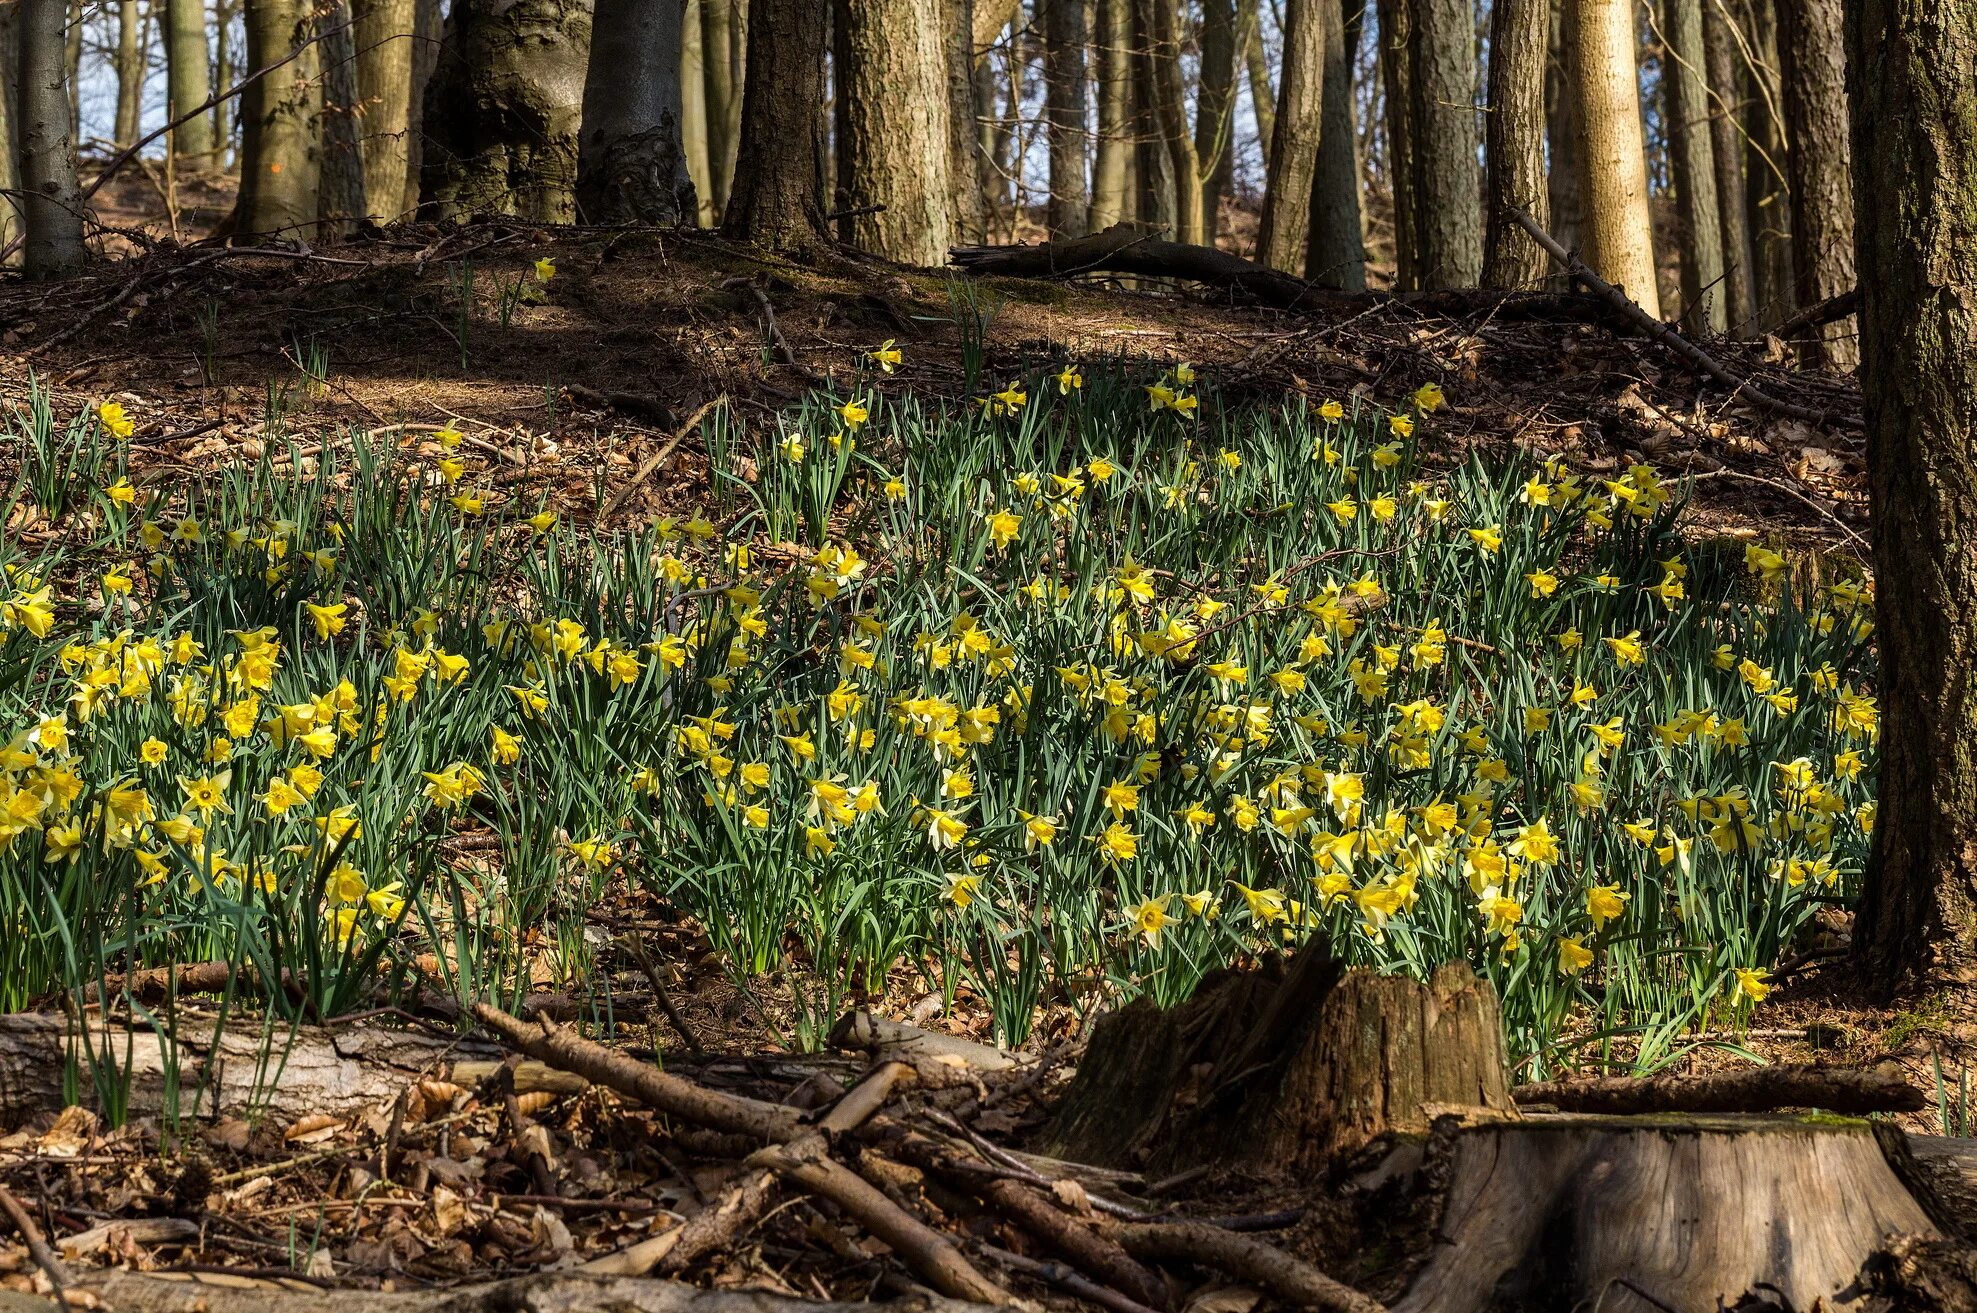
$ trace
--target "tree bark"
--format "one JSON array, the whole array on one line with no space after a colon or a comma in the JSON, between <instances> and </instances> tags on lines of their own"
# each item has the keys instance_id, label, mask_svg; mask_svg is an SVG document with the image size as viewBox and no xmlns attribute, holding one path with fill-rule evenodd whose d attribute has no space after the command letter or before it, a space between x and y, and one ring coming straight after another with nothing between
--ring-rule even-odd
<instances>
[{"instance_id":1,"label":"tree bark","mask_svg":"<svg viewBox=\"0 0 1977 1313\"><path fill-rule=\"evenodd\" d=\"M1548 271L1548 258L1518 225L1508 219L1504 208L1512 204L1527 210L1542 228L1550 225L1545 163L1545 93L1551 0L1495 0L1491 21L1486 130L1487 209L1481 283L1487 287L1508 289L1536 286Z\"/></svg>"},{"instance_id":2,"label":"tree bark","mask_svg":"<svg viewBox=\"0 0 1977 1313\"><path fill-rule=\"evenodd\" d=\"M1750 56L1745 60L1745 117L1747 196L1754 253L1754 283L1757 312L1756 329L1767 330L1786 320L1796 308L1791 261L1793 209L1785 172L1788 165L1779 68L1778 31L1773 0L1742 0L1743 25Z\"/></svg>"},{"instance_id":3,"label":"tree bark","mask_svg":"<svg viewBox=\"0 0 1977 1313\"><path fill-rule=\"evenodd\" d=\"M406 195L411 139L410 110L416 101L414 85L418 0L352 0L355 44L357 49L356 82L362 110L359 133L366 215L383 224L402 218L417 200Z\"/></svg>"},{"instance_id":4,"label":"tree bark","mask_svg":"<svg viewBox=\"0 0 1977 1313\"><path fill-rule=\"evenodd\" d=\"M1133 148L1128 139L1132 94L1132 71L1129 10L1130 0L1095 0L1095 36L1098 132L1094 150L1092 194L1088 231L1096 232L1133 217L1136 212L1130 188L1130 155Z\"/></svg>"},{"instance_id":5,"label":"tree bark","mask_svg":"<svg viewBox=\"0 0 1977 1313\"><path fill-rule=\"evenodd\" d=\"M941 263L953 236L948 100L940 37L940 0L846 0L838 12L843 25L839 46L844 56L839 83L842 135L838 155L841 181L852 207L883 206L883 210L854 215L850 222L851 240L862 249L902 262L926 266Z\"/></svg>"},{"instance_id":6,"label":"tree bark","mask_svg":"<svg viewBox=\"0 0 1977 1313\"><path fill-rule=\"evenodd\" d=\"M1662 0L1664 114L1681 231L1681 283L1684 325L1694 334L1721 335L1727 326L1722 229L1711 128L1711 112L1701 7L1710 0Z\"/></svg>"},{"instance_id":7,"label":"tree bark","mask_svg":"<svg viewBox=\"0 0 1977 1313\"><path fill-rule=\"evenodd\" d=\"M1377 0L1379 66L1385 111L1387 181L1390 189L1395 253L1394 290L1403 291L1418 290L1421 285L1417 261L1418 241L1416 233L1417 179L1415 161L1421 134L1415 115L1413 47L1419 36L1412 0Z\"/></svg>"},{"instance_id":8,"label":"tree bark","mask_svg":"<svg viewBox=\"0 0 1977 1313\"><path fill-rule=\"evenodd\" d=\"M126 148L136 140L140 129L143 91L147 66L144 33L144 18L138 0L118 0L118 43L115 63L117 97L113 139L118 148Z\"/></svg>"},{"instance_id":9,"label":"tree bark","mask_svg":"<svg viewBox=\"0 0 1977 1313\"><path fill-rule=\"evenodd\" d=\"M1153 98L1154 119L1174 182L1174 230L1179 240L1191 244L1204 244L1203 177L1188 119L1174 0L1136 0L1145 10L1150 43L1146 60Z\"/></svg>"},{"instance_id":10,"label":"tree bark","mask_svg":"<svg viewBox=\"0 0 1977 1313\"><path fill-rule=\"evenodd\" d=\"M1266 149L1274 137L1274 123L1276 92L1272 85L1270 65L1261 32L1261 0L1238 0L1238 24L1247 35L1243 53L1245 77L1249 88L1259 139Z\"/></svg>"},{"instance_id":11,"label":"tree bark","mask_svg":"<svg viewBox=\"0 0 1977 1313\"><path fill-rule=\"evenodd\" d=\"M948 156L955 231L958 238L976 243L988 239L991 156L982 146L983 117L974 33L976 6L974 0L942 0L942 42L948 110Z\"/></svg>"},{"instance_id":12,"label":"tree bark","mask_svg":"<svg viewBox=\"0 0 1977 1313\"><path fill-rule=\"evenodd\" d=\"M724 235L776 249L803 249L827 242L822 199L820 139L826 11L812 0L753 0L742 110L741 133L748 150L740 157L722 227Z\"/></svg>"},{"instance_id":13,"label":"tree bark","mask_svg":"<svg viewBox=\"0 0 1977 1313\"><path fill-rule=\"evenodd\" d=\"M332 3L318 4L315 28L322 78L323 108L319 122L320 166L317 236L327 240L351 231L356 222L369 214L362 143L364 104L360 89L357 46L349 0L336 0Z\"/></svg>"},{"instance_id":14,"label":"tree bark","mask_svg":"<svg viewBox=\"0 0 1977 1313\"><path fill-rule=\"evenodd\" d=\"M1724 271L1723 295L1728 332L1739 335L1748 332L1756 313L1744 167L1744 149L1737 112L1739 98L1738 55L1723 0L1702 0L1708 87L1711 93L1710 128Z\"/></svg>"},{"instance_id":15,"label":"tree bark","mask_svg":"<svg viewBox=\"0 0 1977 1313\"><path fill-rule=\"evenodd\" d=\"M21 213L23 198L17 194L20 184L18 161L20 110L19 85L19 5L0 8L0 250L9 246L22 234ZM0 268L15 260L17 255L0 262Z\"/></svg>"},{"instance_id":16,"label":"tree bark","mask_svg":"<svg viewBox=\"0 0 1977 1313\"><path fill-rule=\"evenodd\" d=\"M80 270L85 260L82 201L78 182L69 98L65 38L69 15L66 0L22 0L19 29L20 168L25 238L22 267L30 278L67 276Z\"/></svg>"},{"instance_id":17,"label":"tree bark","mask_svg":"<svg viewBox=\"0 0 1977 1313\"><path fill-rule=\"evenodd\" d=\"M323 98L317 47L310 44L298 57L250 85L242 97L241 117L243 129L240 184L233 227L237 235L305 239L312 235L317 221L320 180L319 137ZM310 6L305 0L250 0L245 7L247 63L254 68L265 68L302 47L311 33Z\"/></svg>"},{"instance_id":18,"label":"tree bark","mask_svg":"<svg viewBox=\"0 0 1977 1313\"><path fill-rule=\"evenodd\" d=\"M1340 0L1340 39L1334 46L1328 36L1321 102L1321 120L1305 271L1308 278L1322 286L1351 291L1364 290L1366 258L1361 203L1361 176L1354 80L1366 0Z\"/></svg>"},{"instance_id":19,"label":"tree bark","mask_svg":"<svg viewBox=\"0 0 1977 1313\"><path fill-rule=\"evenodd\" d=\"M1152 26L1149 0L1130 0L1133 60L1131 136L1134 142L1134 166L1139 221L1172 234L1176 229L1176 183L1170 155L1160 129L1156 87L1155 36Z\"/></svg>"},{"instance_id":20,"label":"tree bark","mask_svg":"<svg viewBox=\"0 0 1977 1313\"><path fill-rule=\"evenodd\" d=\"M1580 118L1581 186L1585 209L1581 253L1587 264L1607 280L1620 287L1651 316L1659 318L1659 300L1649 207L1637 75L1634 12L1631 0L1564 0L1568 26L1566 48L1575 52L1573 86Z\"/></svg>"},{"instance_id":21,"label":"tree bark","mask_svg":"<svg viewBox=\"0 0 1977 1313\"><path fill-rule=\"evenodd\" d=\"M714 209L710 193L708 134L701 0L685 0L682 17L681 64L681 129L689 174L695 186L697 201L696 220L702 228L717 226L720 217Z\"/></svg>"},{"instance_id":22,"label":"tree bark","mask_svg":"<svg viewBox=\"0 0 1977 1313\"><path fill-rule=\"evenodd\" d=\"M1235 71L1238 38L1234 0L1203 0L1199 42L1199 83L1194 130L1194 153L1202 181L1202 243L1214 246L1220 230L1221 203L1233 182L1235 94Z\"/></svg>"},{"instance_id":23,"label":"tree bark","mask_svg":"<svg viewBox=\"0 0 1977 1313\"><path fill-rule=\"evenodd\" d=\"M212 11L214 33L210 81L222 89L236 85L238 59L232 26L242 0L217 0ZM223 99L210 111L214 164L224 165L235 136L238 108L236 99Z\"/></svg>"},{"instance_id":24,"label":"tree bark","mask_svg":"<svg viewBox=\"0 0 1977 1313\"><path fill-rule=\"evenodd\" d=\"M207 18L205 0L166 0L165 29L169 116L174 119L208 100L212 94L207 37ZM193 117L172 130L174 154L191 166L201 166L208 163L217 146L211 111Z\"/></svg>"},{"instance_id":25,"label":"tree bark","mask_svg":"<svg viewBox=\"0 0 1977 1313\"><path fill-rule=\"evenodd\" d=\"M1288 0L1284 10L1284 35L1273 137L1269 145L1269 168L1258 232L1258 259L1270 267L1292 272L1305 268L1323 117L1324 85L1328 62L1337 63L1336 52L1328 61L1327 45L1341 46L1337 0Z\"/></svg>"},{"instance_id":26,"label":"tree bark","mask_svg":"<svg viewBox=\"0 0 1977 1313\"><path fill-rule=\"evenodd\" d=\"M457 0L448 15L438 64L427 88L425 186L438 219L481 213L505 214L543 222L574 221L579 124L592 28L590 0Z\"/></svg>"},{"instance_id":27,"label":"tree bark","mask_svg":"<svg viewBox=\"0 0 1977 1313\"><path fill-rule=\"evenodd\" d=\"M737 164L739 119L729 114L739 103L743 89L736 84L736 73L729 53L732 49L737 0L702 0L703 93L706 110L709 160L709 199L717 215L725 212Z\"/></svg>"},{"instance_id":28,"label":"tree bark","mask_svg":"<svg viewBox=\"0 0 1977 1313\"><path fill-rule=\"evenodd\" d=\"M674 225L693 222L698 206L683 144L681 68L683 10L679 0L597 0L582 106L577 187L578 214L588 223Z\"/></svg>"},{"instance_id":29,"label":"tree bark","mask_svg":"<svg viewBox=\"0 0 1977 1313\"><path fill-rule=\"evenodd\" d=\"M1583 198L1578 99L1573 86L1573 61L1566 40L1565 0L1551 0L1550 48L1547 59L1547 136L1549 169L1547 189L1551 233L1569 250L1579 250L1583 242Z\"/></svg>"},{"instance_id":30,"label":"tree bark","mask_svg":"<svg viewBox=\"0 0 1977 1313\"><path fill-rule=\"evenodd\" d=\"M401 217L410 216L425 200L423 186L426 128L426 93L438 64L444 29L440 0L414 0L415 9L413 50L406 133L406 176L403 188Z\"/></svg>"},{"instance_id":31,"label":"tree bark","mask_svg":"<svg viewBox=\"0 0 1977 1313\"><path fill-rule=\"evenodd\" d=\"M1784 101L1790 145L1787 159L1793 199L1792 252L1796 303L1807 307L1847 292L1855 286L1854 209L1850 163L1843 6L1840 0L1788 0L1779 6ZM1842 323L1821 328L1816 355L1828 368L1850 369L1859 359L1850 328Z\"/></svg>"},{"instance_id":32,"label":"tree bark","mask_svg":"<svg viewBox=\"0 0 1977 1313\"><path fill-rule=\"evenodd\" d=\"M1882 724L1880 806L1854 940L1867 978L1883 995L1940 982L1977 982L1977 678L1977 433L1970 399L1977 394L1977 134L1977 10L1960 0L1860 0L1848 10L1858 257L1862 300L1860 377L1865 404L1877 602Z\"/></svg>"},{"instance_id":33,"label":"tree bark","mask_svg":"<svg viewBox=\"0 0 1977 1313\"><path fill-rule=\"evenodd\" d=\"M1418 287L1425 289L1475 287L1481 273L1483 233L1478 165L1476 27L1472 0L1412 0L1415 19L1411 92L1415 102L1411 118L1419 137L1411 154L1416 173L1413 214L1416 247L1413 266Z\"/></svg>"},{"instance_id":34,"label":"tree bark","mask_svg":"<svg viewBox=\"0 0 1977 1313\"><path fill-rule=\"evenodd\" d=\"M1088 94L1086 54L1089 19L1087 0L1041 0L1050 192L1047 204L1047 227L1052 238L1083 236L1090 209L1090 194L1087 182ZM1203 94L1208 95L1208 84L1204 75Z\"/></svg>"}]
</instances>

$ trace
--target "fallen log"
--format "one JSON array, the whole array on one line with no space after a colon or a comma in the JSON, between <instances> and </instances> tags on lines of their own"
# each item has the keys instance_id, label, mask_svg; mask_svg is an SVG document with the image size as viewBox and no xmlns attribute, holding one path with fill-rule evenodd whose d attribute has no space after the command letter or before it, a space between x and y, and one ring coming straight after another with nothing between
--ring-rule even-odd
<instances>
[{"instance_id":1,"label":"fallen log","mask_svg":"<svg viewBox=\"0 0 1977 1313\"><path fill-rule=\"evenodd\" d=\"M1178 1259L1220 1271L1260 1287L1292 1307L1321 1309L1329 1313L1387 1313L1378 1301L1336 1281L1306 1262L1253 1238L1197 1222L1121 1224L1112 1231L1126 1251L1141 1259Z\"/></svg>"},{"instance_id":2,"label":"fallen log","mask_svg":"<svg viewBox=\"0 0 1977 1313\"><path fill-rule=\"evenodd\" d=\"M1864 1265L1854 1288L1858 1301L1846 1306L1862 1313L1977 1313L1977 1248L1967 1243L1912 1235L1895 1236Z\"/></svg>"},{"instance_id":3,"label":"fallen log","mask_svg":"<svg viewBox=\"0 0 1977 1313\"><path fill-rule=\"evenodd\" d=\"M1673 1112L1716 1113L1773 1111L1796 1108L1817 1109L1846 1114L1920 1110L1928 1104L1922 1091L1909 1085L1900 1067L1892 1063L1864 1069L1817 1065L1781 1065L1693 1075L1661 1075L1643 1078L1615 1077L1559 1080L1518 1085L1512 1093L1519 1106L1544 1105L1561 1112L1621 1115Z\"/></svg>"}]
</instances>

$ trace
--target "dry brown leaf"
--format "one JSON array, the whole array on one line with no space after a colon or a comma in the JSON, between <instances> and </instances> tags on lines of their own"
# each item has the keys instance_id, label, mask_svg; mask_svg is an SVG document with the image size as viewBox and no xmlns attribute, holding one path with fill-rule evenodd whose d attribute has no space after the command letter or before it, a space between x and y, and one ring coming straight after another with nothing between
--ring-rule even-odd
<instances>
[{"instance_id":1,"label":"dry brown leaf","mask_svg":"<svg viewBox=\"0 0 1977 1313\"><path fill-rule=\"evenodd\" d=\"M309 1114L291 1123L284 1134L284 1139L291 1144L314 1144L323 1142L333 1137L345 1124L344 1119L330 1114Z\"/></svg>"}]
</instances>

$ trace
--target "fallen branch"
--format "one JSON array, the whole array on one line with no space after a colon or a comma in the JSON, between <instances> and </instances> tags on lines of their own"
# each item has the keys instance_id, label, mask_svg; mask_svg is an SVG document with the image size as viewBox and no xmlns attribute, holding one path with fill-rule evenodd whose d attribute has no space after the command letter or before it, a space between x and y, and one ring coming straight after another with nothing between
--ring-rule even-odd
<instances>
[{"instance_id":1,"label":"fallen branch","mask_svg":"<svg viewBox=\"0 0 1977 1313\"><path fill-rule=\"evenodd\" d=\"M564 390L571 400L588 407L601 410L611 409L664 426L672 426L676 415L672 408L658 398L641 394L617 391L605 392L577 383L565 384Z\"/></svg>"},{"instance_id":2,"label":"fallen branch","mask_svg":"<svg viewBox=\"0 0 1977 1313\"><path fill-rule=\"evenodd\" d=\"M779 327L773 307L764 289L753 278L736 277L725 280L721 285L722 289L745 288L753 295L762 319L766 336L784 362L810 382L820 384L826 381L823 376L803 363L797 356Z\"/></svg>"},{"instance_id":3,"label":"fallen branch","mask_svg":"<svg viewBox=\"0 0 1977 1313\"><path fill-rule=\"evenodd\" d=\"M0 1185L0 1212L4 1214L21 1236L31 1257L47 1278L52 1287L56 1302L59 1306L67 1302L67 1290L72 1280L62 1261L50 1248L41 1231L15 1196L4 1187Z\"/></svg>"},{"instance_id":4,"label":"fallen branch","mask_svg":"<svg viewBox=\"0 0 1977 1313\"><path fill-rule=\"evenodd\" d=\"M1025 1060L1002 1049L961 1038L939 1034L911 1024L889 1020L861 1009L849 1013L833 1027L828 1040L834 1048L871 1053L874 1057L913 1061L955 1062L980 1071L1003 1071L1022 1065Z\"/></svg>"},{"instance_id":5,"label":"fallen branch","mask_svg":"<svg viewBox=\"0 0 1977 1313\"><path fill-rule=\"evenodd\" d=\"M1526 211L1514 205L1505 205L1505 213L1576 280L1608 304L1626 321L1712 378L1731 388L1733 397L1739 396L1787 417L1822 425L1844 424L1859 428L1859 420L1798 406L1774 397L1737 375L1669 325L1653 317L1617 287L1609 283L1543 229Z\"/></svg>"},{"instance_id":6,"label":"fallen branch","mask_svg":"<svg viewBox=\"0 0 1977 1313\"><path fill-rule=\"evenodd\" d=\"M1262 1288L1292 1306L1325 1310L1329 1313L1386 1313L1383 1304L1337 1281L1302 1260L1262 1242L1199 1222L1120 1224L1111 1231L1126 1251L1141 1259L1180 1260L1215 1269Z\"/></svg>"},{"instance_id":7,"label":"fallen branch","mask_svg":"<svg viewBox=\"0 0 1977 1313\"><path fill-rule=\"evenodd\" d=\"M1689 1076L1613 1077L1542 1082L1515 1087L1513 1097L1519 1105L1547 1105L1566 1112L1625 1115L1665 1112L1719 1113L1728 1112L1765 1112L1788 1108L1813 1108L1845 1114L1919 1110L1927 1105L1923 1092L1908 1084L1898 1066L1886 1064L1867 1070L1813 1065L1770 1066Z\"/></svg>"},{"instance_id":8,"label":"fallen branch","mask_svg":"<svg viewBox=\"0 0 1977 1313\"><path fill-rule=\"evenodd\" d=\"M716 408L726 403L728 399L724 393L699 407L690 417L662 442L658 448L613 495L599 514L597 521L600 525L607 523L623 504ZM648 975L669 1018L695 1053L702 1051L699 1042L686 1027L654 973L648 970Z\"/></svg>"},{"instance_id":9,"label":"fallen branch","mask_svg":"<svg viewBox=\"0 0 1977 1313\"><path fill-rule=\"evenodd\" d=\"M1861 295L1857 288L1832 297L1801 310L1788 318L1775 329L1775 336L1788 339L1803 331L1823 326L1857 313L1860 307Z\"/></svg>"}]
</instances>

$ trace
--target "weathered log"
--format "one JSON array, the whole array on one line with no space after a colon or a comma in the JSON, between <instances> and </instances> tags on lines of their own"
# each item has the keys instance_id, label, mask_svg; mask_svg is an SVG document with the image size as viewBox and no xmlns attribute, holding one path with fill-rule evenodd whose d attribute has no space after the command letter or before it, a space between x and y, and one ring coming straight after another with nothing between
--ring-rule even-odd
<instances>
[{"instance_id":1,"label":"weathered log","mask_svg":"<svg viewBox=\"0 0 1977 1313\"><path fill-rule=\"evenodd\" d=\"M1504 1308L1558 1310L1593 1306L1622 1279L1671 1310L1712 1309L1768 1284L1793 1308L1830 1307L1889 1234L1939 1235L1929 1211L1890 1167L1873 1123L1828 1117L1736 1116L1640 1119L1540 1114L1514 1124L1472 1125L1439 1132L1428 1156L1440 1158L1440 1170L1420 1174L1437 1185L1440 1208L1431 1211L1434 1246L1395 1307L1396 1313L1479 1313Z\"/></svg>"},{"instance_id":2,"label":"weathered log","mask_svg":"<svg viewBox=\"0 0 1977 1313\"><path fill-rule=\"evenodd\" d=\"M1494 992L1463 965L1444 967L1429 983L1341 968L1314 942L1287 962L1275 958L1257 971L1213 975L1185 1005L1164 1012L1144 998L1101 1020L1046 1138L1048 1151L1079 1161L1168 1173L1203 1164L1267 1174L1310 1175L1380 1135L1396 1131L1426 1133L1435 1114L1452 1109L1513 1118Z\"/></svg>"},{"instance_id":3,"label":"weathered log","mask_svg":"<svg viewBox=\"0 0 1977 1313\"><path fill-rule=\"evenodd\" d=\"M1892 1236L1884 1249L1869 1258L1857 1280L1858 1302L1846 1304L1849 1313L1977 1313L1977 1248L1965 1242L1912 1235Z\"/></svg>"},{"instance_id":4,"label":"weathered log","mask_svg":"<svg viewBox=\"0 0 1977 1313\"><path fill-rule=\"evenodd\" d=\"M1546 1105L1558 1111L1618 1115L1664 1112L1766 1112L1792 1108L1820 1109L1845 1114L1921 1110L1927 1102L1921 1091L1909 1085L1900 1066L1890 1063L1867 1069L1814 1065L1781 1065L1690 1075L1662 1075L1644 1078L1614 1077L1539 1082L1518 1086L1512 1093L1519 1106Z\"/></svg>"},{"instance_id":5,"label":"weathered log","mask_svg":"<svg viewBox=\"0 0 1977 1313\"><path fill-rule=\"evenodd\" d=\"M1022 1064L1025 1059L1000 1048L935 1032L907 1023L890 1020L861 1009L847 1014L834 1027L828 1039L835 1048L869 1053L877 1060L899 1060L918 1065L921 1061L950 1062L982 1071L1004 1071Z\"/></svg>"},{"instance_id":6,"label":"weathered log","mask_svg":"<svg viewBox=\"0 0 1977 1313\"><path fill-rule=\"evenodd\" d=\"M1942 1205L1942 1212L1955 1219L1969 1238L1977 1241L1977 1139L1939 1136L1910 1136L1905 1139L1908 1155L1904 1176L1918 1192L1924 1190Z\"/></svg>"}]
</instances>

